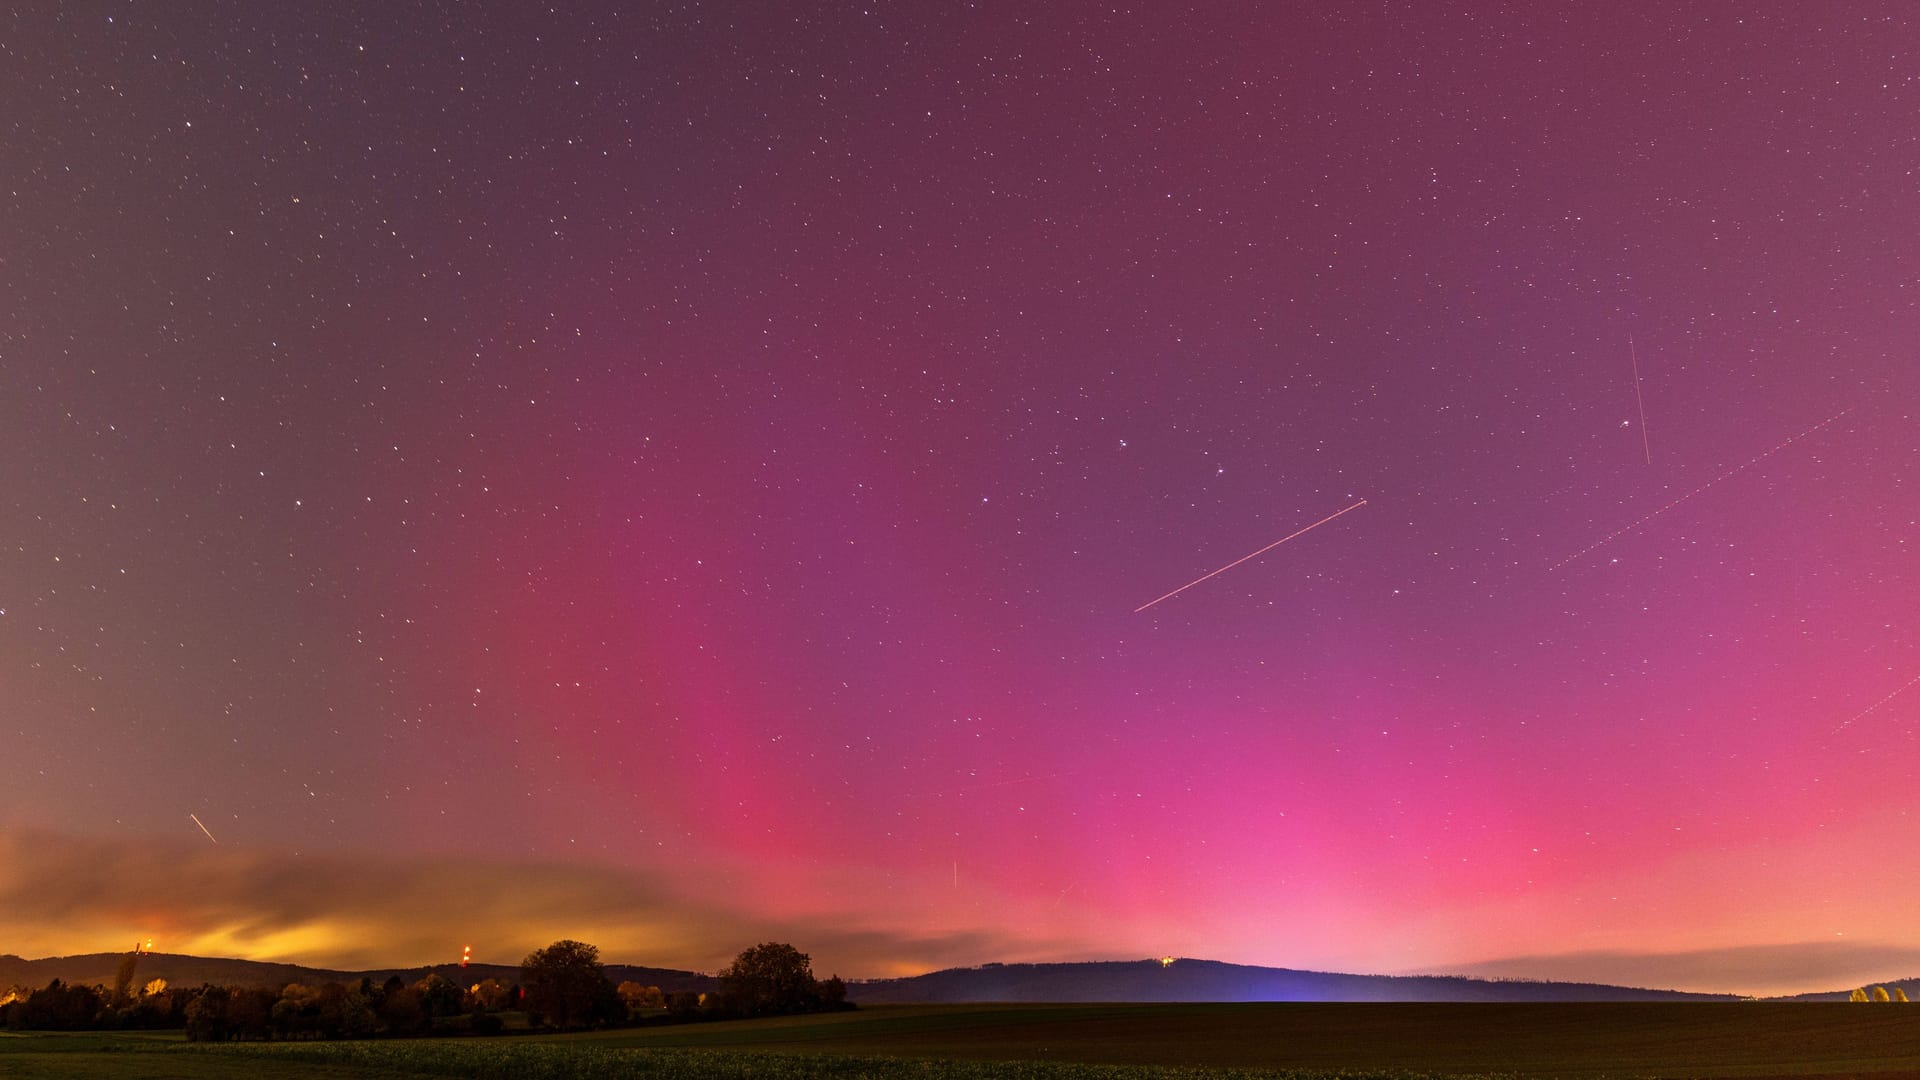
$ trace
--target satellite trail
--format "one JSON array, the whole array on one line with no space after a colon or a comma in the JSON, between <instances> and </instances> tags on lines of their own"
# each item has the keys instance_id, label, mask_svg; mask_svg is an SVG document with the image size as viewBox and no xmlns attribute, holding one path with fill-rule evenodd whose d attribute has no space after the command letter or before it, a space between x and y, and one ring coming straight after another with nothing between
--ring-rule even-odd
<instances>
[{"instance_id":1,"label":"satellite trail","mask_svg":"<svg viewBox=\"0 0 1920 1080\"><path fill-rule=\"evenodd\" d=\"M1367 500L1363 499L1345 508L1226 565L1134 609L1132 613L1139 613L1196 585L1235 567L1351 511L1367 504Z\"/></svg>"},{"instance_id":2,"label":"satellite trail","mask_svg":"<svg viewBox=\"0 0 1920 1080\"><path fill-rule=\"evenodd\" d=\"M1853 411L1853 407L1849 407L1762 452L1648 513L1631 523L1605 535L1595 542L1550 566L1548 570L1558 570L1625 534L1638 528L1647 522L1729 478L1742 472L1789 445L1819 430Z\"/></svg>"},{"instance_id":3,"label":"satellite trail","mask_svg":"<svg viewBox=\"0 0 1920 1080\"><path fill-rule=\"evenodd\" d=\"M193 821L207 837L213 843L218 844L217 840L195 814L190 812L189 816Z\"/></svg>"},{"instance_id":4,"label":"satellite trail","mask_svg":"<svg viewBox=\"0 0 1920 1080\"><path fill-rule=\"evenodd\" d=\"M1874 712L1907 690L1920 683L1920 674L1915 677L1842 723L1829 734L1837 734L1855 722Z\"/></svg>"}]
</instances>

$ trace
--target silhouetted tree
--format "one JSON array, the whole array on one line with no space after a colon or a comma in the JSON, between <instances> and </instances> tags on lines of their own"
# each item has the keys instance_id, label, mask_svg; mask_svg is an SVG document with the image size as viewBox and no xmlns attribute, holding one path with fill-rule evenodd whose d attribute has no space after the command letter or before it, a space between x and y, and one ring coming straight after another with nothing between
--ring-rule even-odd
<instances>
[{"instance_id":1,"label":"silhouetted tree","mask_svg":"<svg viewBox=\"0 0 1920 1080\"><path fill-rule=\"evenodd\" d=\"M498 980L489 978L481 981L472 987L469 994L476 1007L489 1011L495 1011L509 1007L510 988Z\"/></svg>"},{"instance_id":2,"label":"silhouetted tree","mask_svg":"<svg viewBox=\"0 0 1920 1080\"><path fill-rule=\"evenodd\" d=\"M702 995L696 992L684 990L675 992L667 996L666 1003L669 1018L677 1022L689 1022L700 1018L701 1001Z\"/></svg>"},{"instance_id":3,"label":"silhouetted tree","mask_svg":"<svg viewBox=\"0 0 1920 1080\"><path fill-rule=\"evenodd\" d=\"M234 1040L264 1040L270 1037L272 1030L272 1012L279 995L271 989L256 987L230 989L227 1011L228 1038Z\"/></svg>"},{"instance_id":4,"label":"silhouetted tree","mask_svg":"<svg viewBox=\"0 0 1920 1080\"><path fill-rule=\"evenodd\" d=\"M319 994L317 990L299 983L290 983L282 989L281 995L272 1007L271 1015L274 1032L279 1038L298 1038L318 1033Z\"/></svg>"},{"instance_id":5,"label":"silhouetted tree","mask_svg":"<svg viewBox=\"0 0 1920 1080\"><path fill-rule=\"evenodd\" d=\"M845 1009L849 1007L847 1000L847 989L844 982L835 974L827 980L819 984L819 996L822 1008L829 1011Z\"/></svg>"},{"instance_id":6,"label":"silhouetted tree","mask_svg":"<svg viewBox=\"0 0 1920 1080\"><path fill-rule=\"evenodd\" d=\"M229 1039L228 1010L231 995L225 987L203 985L185 1008L185 1033L188 1041L220 1042Z\"/></svg>"},{"instance_id":7,"label":"silhouetted tree","mask_svg":"<svg viewBox=\"0 0 1920 1080\"><path fill-rule=\"evenodd\" d=\"M820 1000L818 986L812 974L809 957L789 944L768 942L744 950L720 976L726 1003L733 1013L746 1017L797 1013L817 1010Z\"/></svg>"},{"instance_id":8,"label":"silhouetted tree","mask_svg":"<svg viewBox=\"0 0 1920 1080\"><path fill-rule=\"evenodd\" d=\"M98 1026L105 1011L105 1003L99 990L92 986L67 984L56 978L45 987L31 992L26 998L12 1004L9 1026L16 1029L39 1030L82 1030Z\"/></svg>"},{"instance_id":9,"label":"silhouetted tree","mask_svg":"<svg viewBox=\"0 0 1920 1080\"><path fill-rule=\"evenodd\" d=\"M658 986L648 986L629 980L619 984L617 990L630 1018L648 1011L662 1009L665 1005L665 998Z\"/></svg>"},{"instance_id":10,"label":"silhouetted tree","mask_svg":"<svg viewBox=\"0 0 1920 1080\"><path fill-rule=\"evenodd\" d=\"M404 984L386 991L378 1014L390 1035L409 1036L421 1034L430 1029L431 1021L425 1010L418 991Z\"/></svg>"},{"instance_id":11,"label":"silhouetted tree","mask_svg":"<svg viewBox=\"0 0 1920 1080\"><path fill-rule=\"evenodd\" d=\"M123 958L118 967L110 1001L116 1008L127 1003L136 968L141 954L135 951Z\"/></svg>"},{"instance_id":12,"label":"silhouetted tree","mask_svg":"<svg viewBox=\"0 0 1920 1080\"><path fill-rule=\"evenodd\" d=\"M618 994L614 984L610 979L605 979L596 991L592 1009L592 1019L596 1025L610 1027L622 1025L628 1022L628 1010L625 1003Z\"/></svg>"},{"instance_id":13,"label":"silhouetted tree","mask_svg":"<svg viewBox=\"0 0 1920 1080\"><path fill-rule=\"evenodd\" d=\"M372 1035L376 1026L376 1016L371 1004L357 987L350 987L337 982L329 982L322 987L318 1023L321 1034L329 1038L362 1038Z\"/></svg>"},{"instance_id":14,"label":"silhouetted tree","mask_svg":"<svg viewBox=\"0 0 1920 1080\"><path fill-rule=\"evenodd\" d=\"M422 1006L429 1017L447 1017L457 1015L462 1011L463 995L461 989L443 976L436 973L429 975L412 985L420 995Z\"/></svg>"},{"instance_id":15,"label":"silhouetted tree","mask_svg":"<svg viewBox=\"0 0 1920 1080\"><path fill-rule=\"evenodd\" d=\"M614 986L606 977L596 946L571 940L562 940L529 955L523 960L521 980L526 1010L561 1030L606 1019L621 1007Z\"/></svg>"},{"instance_id":16,"label":"silhouetted tree","mask_svg":"<svg viewBox=\"0 0 1920 1080\"><path fill-rule=\"evenodd\" d=\"M153 1029L179 1025L173 1022L174 994L168 990L166 980L161 977L146 982L139 997L132 1007L126 1026L142 1029Z\"/></svg>"}]
</instances>

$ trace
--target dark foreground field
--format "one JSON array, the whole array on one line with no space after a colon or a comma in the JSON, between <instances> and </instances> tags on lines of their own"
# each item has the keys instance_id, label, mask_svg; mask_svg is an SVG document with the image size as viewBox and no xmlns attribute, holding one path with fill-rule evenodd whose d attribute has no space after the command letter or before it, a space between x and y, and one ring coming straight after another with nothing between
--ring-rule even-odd
<instances>
[{"instance_id":1,"label":"dark foreground field","mask_svg":"<svg viewBox=\"0 0 1920 1080\"><path fill-rule=\"evenodd\" d=\"M560 1037L188 1046L174 1038L131 1035L0 1036L0 1076L30 1080L203 1077L253 1080L441 1076L607 1080L634 1078L797 1080L862 1077L961 1080L1005 1076L1050 1080L1204 1080L1284 1073L1300 1077L1416 1076L1697 1077L1920 1076L1920 1006L1786 1003L1654 1004L1328 1004L896 1006L814 1017L619 1031Z\"/></svg>"}]
</instances>

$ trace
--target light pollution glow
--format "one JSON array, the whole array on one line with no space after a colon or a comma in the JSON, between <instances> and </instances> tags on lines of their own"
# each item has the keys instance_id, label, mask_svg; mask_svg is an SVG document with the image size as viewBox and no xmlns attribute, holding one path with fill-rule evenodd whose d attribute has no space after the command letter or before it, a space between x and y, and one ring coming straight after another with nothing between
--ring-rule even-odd
<instances>
[{"instance_id":1,"label":"light pollution glow","mask_svg":"<svg viewBox=\"0 0 1920 1080\"><path fill-rule=\"evenodd\" d=\"M519 955L569 935L620 961L710 969L751 942L788 939L848 978L998 960L1188 956L1313 969L1575 975L1758 993L1913 976L1916 723L1920 365L1910 130L1920 106L1906 11L1839 19L1825 5L1759 4L1741 15L1654 2L1534 11L1467 3L1256 5L1169 20L1092 5L794 5L728 16L620 4L467 10L346 3L15 15L4 38L9 168L0 253L0 943L26 955L112 950L149 934L165 948L351 967ZM1367 508L1134 615L1144 594L1365 494Z\"/></svg>"}]
</instances>

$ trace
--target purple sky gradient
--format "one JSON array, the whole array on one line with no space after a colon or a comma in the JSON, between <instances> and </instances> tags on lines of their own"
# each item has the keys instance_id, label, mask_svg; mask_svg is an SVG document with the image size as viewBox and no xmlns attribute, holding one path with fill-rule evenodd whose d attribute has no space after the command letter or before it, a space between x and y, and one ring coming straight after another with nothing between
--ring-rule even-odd
<instances>
[{"instance_id":1,"label":"purple sky gradient","mask_svg":"<svg viewBox=\"0 0 1920 1080\"><path fill-rule=\"evenodd\" d=\"M1920 823L1906 808L1920 754L1918 311L1920 27L1900 4L1592 7L1393 3L1113 10L1091 5L573 5L542 12L400 4L21 5L0 25L0 842L0 948L33 955L121 948L124 939L311 963L512 960L557 937L590 935L614 961L708 967L777 932L849 977L993 960L1173 955L1361 971L1529 969L1757 992L1911 975ZM1140 613L1139 605L1364 498L1362 507ZM353 868L438 915L393 921Z\"/></svg>"}]
</instances>

